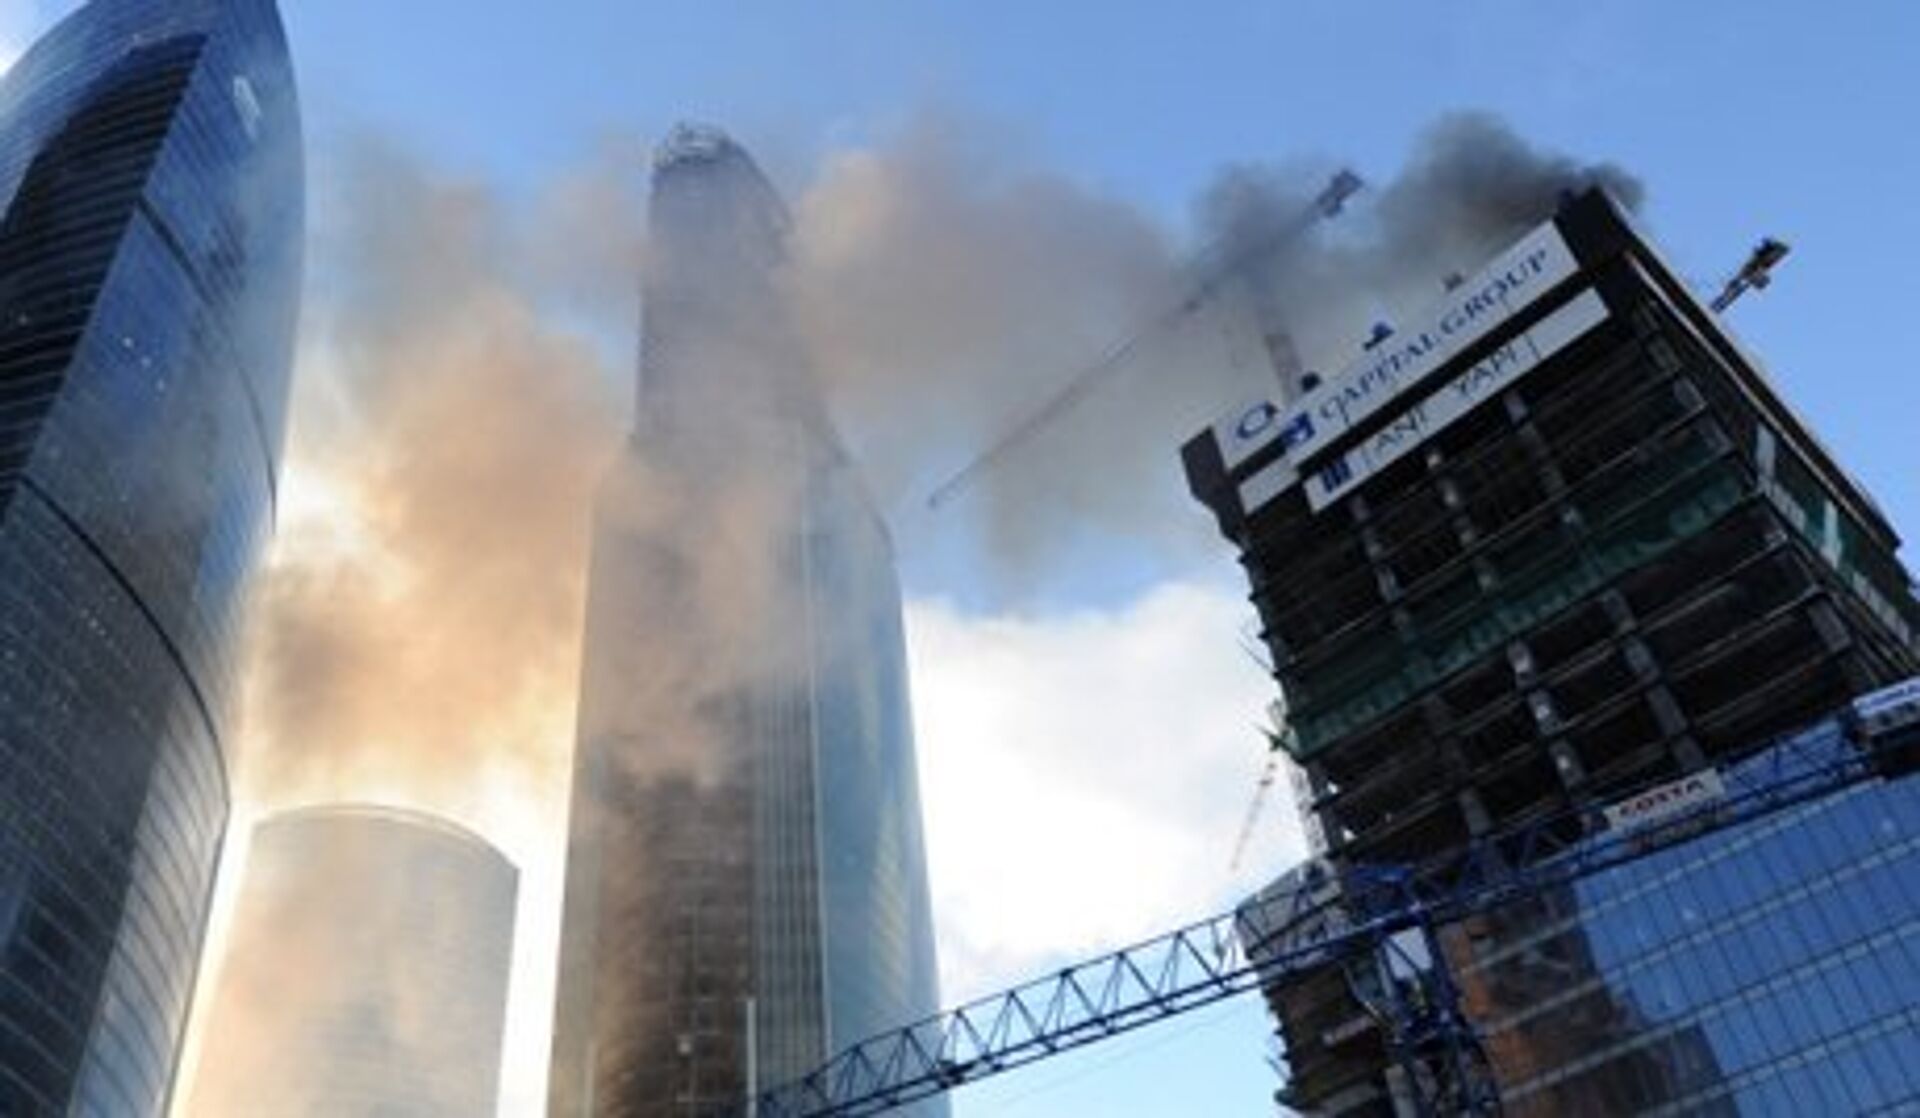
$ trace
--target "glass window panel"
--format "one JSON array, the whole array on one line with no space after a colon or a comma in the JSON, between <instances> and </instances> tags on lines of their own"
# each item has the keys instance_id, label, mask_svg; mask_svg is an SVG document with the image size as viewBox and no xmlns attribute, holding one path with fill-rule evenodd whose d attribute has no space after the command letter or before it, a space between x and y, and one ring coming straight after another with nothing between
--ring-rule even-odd
<instances>
[{"instance_id":1,"label":"glass window panel","mask_svg":"<svg viewBox=\"0 0 1920 1118\"><path fill-rule=\"evenodd\" d=\"M1747 1003L1747 1011L1758 1026L1761 1037L1763 1051L1767 1061L1779 1059L1794 1050L1796 1046L1794 1039L1790 1034L1788 1023L1777 1010L1772 998L1764 995L1757 1000Z\"/></svg>"},{"instance_id":2,"label":"glass window panel","mask_svg":"<svg viewBox=\"0 0 1920 1118\"><path fill-rule=\"evenodd\" d=\"M1841 1017L1843 1030L1852 1030L1863 1026L1875 1016L1871 1003L1864 994L1858 975L1859 959L1847 959L1826 973L1827 983Z\"/></svg>"},{"instance_id":3,"label":"glass window panel","mask_svg":"<svg viewBox=\"0 0 1920 1118\"><path fill-rule=\"evenodd\" d=\"M1837 1114L1860 1114L1865 1106L1849 1081L1844 1065L1840 1061L1840 1054L1831 1054L1815 1065L1815 1076L1832 1109L1826 1113Z\"/></svg>"},{"instance_id":4,"label":"glass window panel","mask_svg":"<svg viewBox=\"0 0 1920 1118\"><path fill-rule=\"evenodd\" d=\"M1879 1080L1888 1085L1896 1099L1904 1099L1920 1092L1920 1043L1912 1029L1902 1028L1882 1035L1868 1042L1865 1049L1870 1063L1877 1071Z\"/></svg>"},{"instance_id":5,"label":"glass window panel","mask_svg":"<svg viewBox=\"0 0 1920 1118\"><path fill-rule=\"evenodd\" d=\"M1718 1002L1732 996L1737 988L1739 979L1731 960L1728 945L1724 940L1709 940L1698 953L1698 964L1704 977L1711 1001Z\"/></svg>"},{"instance_id":6,"label":"glass window panel","mask_svg":"<svg viewBox=\"0 0 1920 1118\"><path fill-rule=\"evenodd\" d=\"M1772 972L1767 956L1757 937L1749 928L1742 931L1737 940L1729 940L1721 945L1720 955L1722 963L1729 971L1732 990L1737 991L1746 989Z\"/></svg>"},{"instance_id":7,"label":"glass window panel","mask_svg":"<svg viewBox=\"0 0 1920 1118\"><path fill-rule=\"evenodd\" d=\"M1865 895L1863 878L1858 874L1852 874L1846 881L1839 883L1829 896L1829 903L1834 911L1836 917L1844 926L1844 942L1851 944L1871 935L1881 928L1870 917L1870 909Z\"/></svg>"},{"instance_id":8,"label":"glass window panel","mask_svg":"<svg viewBox=\"0 0 1920 1118\"><path fill-rule=\"evenodd\" d=\"M1801 841L1800 848L1816 871L1811 879L1817 881L1821 877L1842 867L1850 861L1847 851L1836 835L1831 821L1833 813L1826 811L1810 817L1799 829Z\"/></svg>"},{"instance_id":9,"label":"glass window panel","mask_svg":"<svg viewBox=\"0 0 1920 1118\"><path fill-rule=\"evenodd\" d=\"M1712 983L1704 957L1713 953L1708 945L1694 945L1679 953L1669 964L1677 973L1686 1001L1682 1011L1689 1007L1698 1007L1710 1004L1714 997Z\"/></svg>"},{"instance_id":10,"label":"glass window panel","mask_svg":"<svg viewBox=\"0 0 1920 1118\"><path fill-rule=\"evenodd\" d=\"M1829 954L1839 951L1858 938L1850 932L1850 923L1844 915L1844 906L1836 902L1832 889L1823 889L1815 895L1809 907L1815 920L1823 927L1825 936L1825 952Z\"/></svg>"},{"instance_id":11,"label":"glass window panel","mask_svg":"<svg viewBox=\"0 0 1920 1118\"><path fill-rule=\"evenodd\" d=\"M1775 1113L1772 1108L1773 1100L1770 1083L1755 1083L1742 1086L1735 1095L1741 1114L1759 1116Z\"/></svg>"},{"instance_id":12,"label":"glass window panel","mask_svg":"<svg viewBox=\"0 0 1920 1118\"><path fill-rule=\"evenodd\" d=\"M1888 1088L1879 1081L1879 1076L1863 1046L1857 1046L1836 1054L1833 1064L1846 1087L1855 1111L1884 1105L1892 1100Z\"/></svg>"},{"instance_id":13,"label":"glass window panel","mask_svg":"<svg viewBox=\"0 0 1920 1118\"><path fill-rule=\"evenodd\" d=\"M1743 1071L1763 1063L1767 1058L1767 1050L1758 1024L1751 1013L1741 1006L1735 1006L1717 1019L1714 1034L1723 1067L1730 1073Z\"/></svg>"},{"instance_id":14,"label":"glass window panel","mask_svg":"<svg viewBox=\"0 0 1920 1118\"><path fill-rule=\"evenodd\" d=\"M1910 795L1889 795L1883 790L1878 790L1876 797L1886 814L1880 825L1882 841L1891 841L1897 836L1910 836L1920 832L1920 799Z\"/></svg>"},{"instance_id":15,"label":"glass window panel","mask_svg":"<svg viewBox=\"0 0 1920 1118\"><path fill-rule=\"evenodd\" d=\"M1775 997L1773 1009L1787 1018L1790 1033L1794 1038L1796 1052L1803 1051L1818 1042L1824 1034L1819 1015L1819 1007L1824 1001L1817 980L1804 976L1797 976L1795 982Z\"/></svg>"},{"instance_id":16,"label":"glass window panel","mask_svg":"<svg viewBox=\"0 0 1920 1118\"><path fill-rule=\"evenodd\" d=\"M1823 1037L1837 1037L1847 1029L1847 1008L1839 996L1839 990L1825 971L1807 977L1807 981L1801 988L1805 993L1805 1002L1811 1011L1809 1017Z\"/></svg>"},{"instance_id":17,"label":"glass window panel","mask_svg":"<svg viewBox=\"0 0 1920 1118\"><path fill-rule=\"evenodd\" d=\"M1718 920L1731 910L1733 903L1719 874L1695 873L1685 879L1682 886L1683 891L1699 909L1708 921Z\"/></svg>"},{"instance_id":18,"label":"glass window panel","mask_svg":"<svg viewBox=\"0 0 1920 1118\"><path fill-rule=\"evenodd\" d=\"M1876 1019L1903 1008L1906 987L1897 960L1891 953L1892 945L1875 948L1859 965L1863 978L1861 986L1868 1003L1869 1015Z\"/></svg>"}]
</instances>

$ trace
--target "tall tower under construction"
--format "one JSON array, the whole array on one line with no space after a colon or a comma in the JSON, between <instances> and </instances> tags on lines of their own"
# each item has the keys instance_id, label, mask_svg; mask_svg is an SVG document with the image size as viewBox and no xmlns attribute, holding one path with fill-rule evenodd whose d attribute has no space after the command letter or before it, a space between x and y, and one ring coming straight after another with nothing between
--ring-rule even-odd
<instances>
[{"instance_id":1,"label":"tall tower under construction","mask_svg":"<svg viewBox=\"0 0 1920 1118\"><path fill-rule=\"evenodd\" d=\"M750 1091L802 1076L852 1041L934 1012L938 999L897 583L886 531L828 417L783 307L777 284L788 220L783 204L744 150L713 129L682 126L658 151L650 207L637 418L629 446L607 480L596 516L571 821L549 1112L555 1116L736 1114Z\"/></svg>"},{"instance_id":2,"label":"tall tower under construction","mask_svg":"<svg viewBox=\"0 0 1920 1118\"><path fill-rule=\"evenodd\" d=\"M1287 712L1283 734L1333 866L1406 865L1550 822L1567 844L1678 800L1709 801L1749 770L1821 744L1849 699L1920 672L1920 612L1890 524L1775 390L1767 376L1604 191L1573 197L1474 276L1451 285L1435 308L1291 399L1238 408L1184 448L1189 483L1240 552ZM1920 1018L1920 781L1889 772L1884 783L1818 802L1765 826L1688 842L1635 865L1439 932L1508 1114L1851 1113L1919 1100L1913 1021ZM1284 1099L1305 1113L1408 1114L1408 1082L1395 1080L1391 1044L1350 968L1327 967L1268 989L1292 1071Z\"/></svg>"}]
</instances>

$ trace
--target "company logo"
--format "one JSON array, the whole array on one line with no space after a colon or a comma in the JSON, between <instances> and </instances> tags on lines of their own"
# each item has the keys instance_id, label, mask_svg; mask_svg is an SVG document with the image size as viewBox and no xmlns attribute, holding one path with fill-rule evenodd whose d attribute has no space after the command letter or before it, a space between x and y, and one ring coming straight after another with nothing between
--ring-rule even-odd
<instances>
[{"instance_id":1,"label":"company logo","mask_svg":"<svg viewBox=\"0 0 1920 1118\"><path fill-rule=\"evenodd\" d=\"M1269 428L1280 412L1272 403L1263 401L1245 413L1240 419L1235 429L1236 436L1243 440L1251 440L1257 438Z\"/></svg>"},{"instance_id":2,"label":"company logo","mask_svg":"<svg viewBox=\"0 0 1920 1118\"><path fill-rule=\"evenodd\" d=\"M1327 463L1318 474L1317 478L1323 489L1330 494L1338 491L1352 478L1352 468L1346 455L1342 455Z\"/></svg>"},{"instance_id":3,"label":"company logo","mask_svg":"<svg viewBox=\"0 0 1920 1118\"><path fill-rule=\"evenodd\" d=\"M1211 431L1228 473L1238 472L1242 465L1271 447L1280 431L1286 414L1282 407L1266 399L1247 399L1219 416L1212 424Z\"/></svg>"},{"instance_id":4,"label":"company logo","mask_svg":"<svg viewBox=\"0 0 1920 1118\"><path fill-rule=\"evenodd\" d=\"M1283 453L1289 451L1294 447L1311 440L1315 431L1311 414L1303 412L1286 425L1281 432L1279 438Z\"/></svg>"},{"instance_id":5,"label":"company logo","mask_svg":"<svg viewBox=\"0 0 1920 1118\"><path fill-rule=\"evenodd\" d=\"M1606 808L1605 815L1612 828L1624 828L1644 826L1680 815L1725 798L1726 788L1716 769L1705 769L1675 781L1655 787Z\"/></svg>"}]
</instances>

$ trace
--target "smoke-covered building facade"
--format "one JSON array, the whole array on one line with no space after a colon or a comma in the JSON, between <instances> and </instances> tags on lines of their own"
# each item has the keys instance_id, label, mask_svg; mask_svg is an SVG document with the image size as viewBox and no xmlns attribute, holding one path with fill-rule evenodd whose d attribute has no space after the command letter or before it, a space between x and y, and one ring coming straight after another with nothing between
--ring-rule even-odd
<instances>
[{"instance_id":1,"label":"smoke-covered building facade","mask_svg":"<svg viewBox=\"0 0 1920 1118\"><path fill-rule=\"evenodd\" d=\"M193 1078L186 1112L200 1118L383 1116L394 1118L471 1118L496 1112L519 879L515 867L484 839L443 819L413 811L362 805L332 805L284 812L261 822L253 832L224 957L208 1005L207 1044Z\"/></svg>"},{"instance_id":2,"label":"smoke-covered building facade","mask_svg":"<svg viewBox=\"0 0 1920 1118\"><path fill-rule=\"evenodd\" d=\"M1288 710L1284 746L1306 773L1307 796L1335 866L1422 865L1492 836L1564 820L1560 844L1632 825L1636 792L1703 803L1841 739L1831 716L1854 697L1920 672L1920 611L1891 526L1776 392L1763 372L1602 190L1573 197L1475 276L1454 282L1435 309L1291 397L1238 409L1185 447L1189 484L1239 549ZM1509 1114L1851 1113L1920 1099L1920 858L1920 782L1895 774L1763 822L1716 833L1439 930L1439 940ZM1268 989L1292 1071L1286 1101L1316 1115L1407 1113L1409 1094L1350 968L1325 967Z\"/></svg>"},{"instance_id":3,"label":"smoke-covered building facade","mask_svg":"<svg viewBox=\"0 0 1920 1118\"><path fill-rule=\"evenodd\" d=\"M841 1047L936 1009L936 977L897 583L886 530L826 414L781 304L778 280L788 217L775 192L740 146L713 130L683 126L659 150L652 185L636 429L601 493L594 534L550 1093L553 1116L734 1113L750 1090L804 1075Z\"/></svg>"},{"instance_id":4,"label":"smoke-covered building facade","mask_svg":"<svg viewBox=\"0 0 1920 1118\"><path fill-rule=\"evenodd\" d=\"M45 35L0 80L0 805L0 1114L158 1114L166 1103L187 1011L228 803L229 704L244 586L271 523L300 274L303 204L300 124L286 44L272 0L92 0Z\"/></svg>"}]
</instances>

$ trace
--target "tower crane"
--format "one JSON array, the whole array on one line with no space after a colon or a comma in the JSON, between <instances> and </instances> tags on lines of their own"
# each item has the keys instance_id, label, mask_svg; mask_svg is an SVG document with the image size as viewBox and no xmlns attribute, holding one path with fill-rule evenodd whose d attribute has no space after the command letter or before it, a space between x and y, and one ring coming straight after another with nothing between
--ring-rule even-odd
<instances>
[{"instance_id":1,"label":"tower crane","mask_svg":"<svg viewBox=\"0 0 1920 1118\"><path fill-rule=\"evenodd\" d=\"M1267 745L1267 753L1257 785L1237 837L1229 865L1229 870L1237 870L1252 842L1262 812L1285 765L1284 755L1297 739L1288 717L1286 702L1284 696L1273 703L1269 712L1272 728L1260 728Z\"/></svg>"},{"instance_id":2,"label":"tower crane","mask_svg":"<svg viewBox=\"0 0 1920 1118\"><path fill-rule=\"evenodd\" d=\"M1726 282L1721 292L1711 301L1710 308L1716 312L1724 312L1747 291L1764 289L1770 284L1773 270L1790 252L1790 246L1784 242L1767 236L1759 242L1736 274Z\"/></svg>"},{"instance_id":3,"label":"tower crane","mask_svg":"<svg viewBox=\"0 0 1920 1118\"><path fill-rule=\"evenodd\" d=\"M1071 410L1128 361L1143 343L1171 329L1206 306L1225 284L1255 263L1291 246L1320 221L1340 214L1347 200L1364 185L1360 177L1344 168L1333 175L1326 186L1299 215L1251 243L1225 252L1223 244L1201 254L1196 263L1197 280L1181 299L1148 318L1142 326L1120 338L1072 377L1052 396L1015 423L994 443L931 492L927 504L936 511L962 493L977 477L1001 462L1059 417Z\"/></svg>"},{"instance_id":4,"label":"tower crane","mask_svg":"<svg viewBox=\"0 0 1920 1118\"><path fill-rule=\"evenodd\" d=\"M1340 964L1373 974L1373 982L1349 981L1379 1025L1423 1115L1498 1115L1500 1102L1490 1067L1462 1007L1435 929L1638 860L1711 832L1751 822L1872 780L1910 774L1920 765L1920 678L1861 698L1813 728L1777 740L1760 764L1725 773L1726 794L1641 824L1592 832L1593 809L1577 810L1481 838L1415 866L1342 866L1315 861L1240 907L855 1044L810 1074L750 1099L747 1110L761 1118L847 1118L876 1114L1128 1032L1243 993Z\"/></svg>"}]
</instances>

